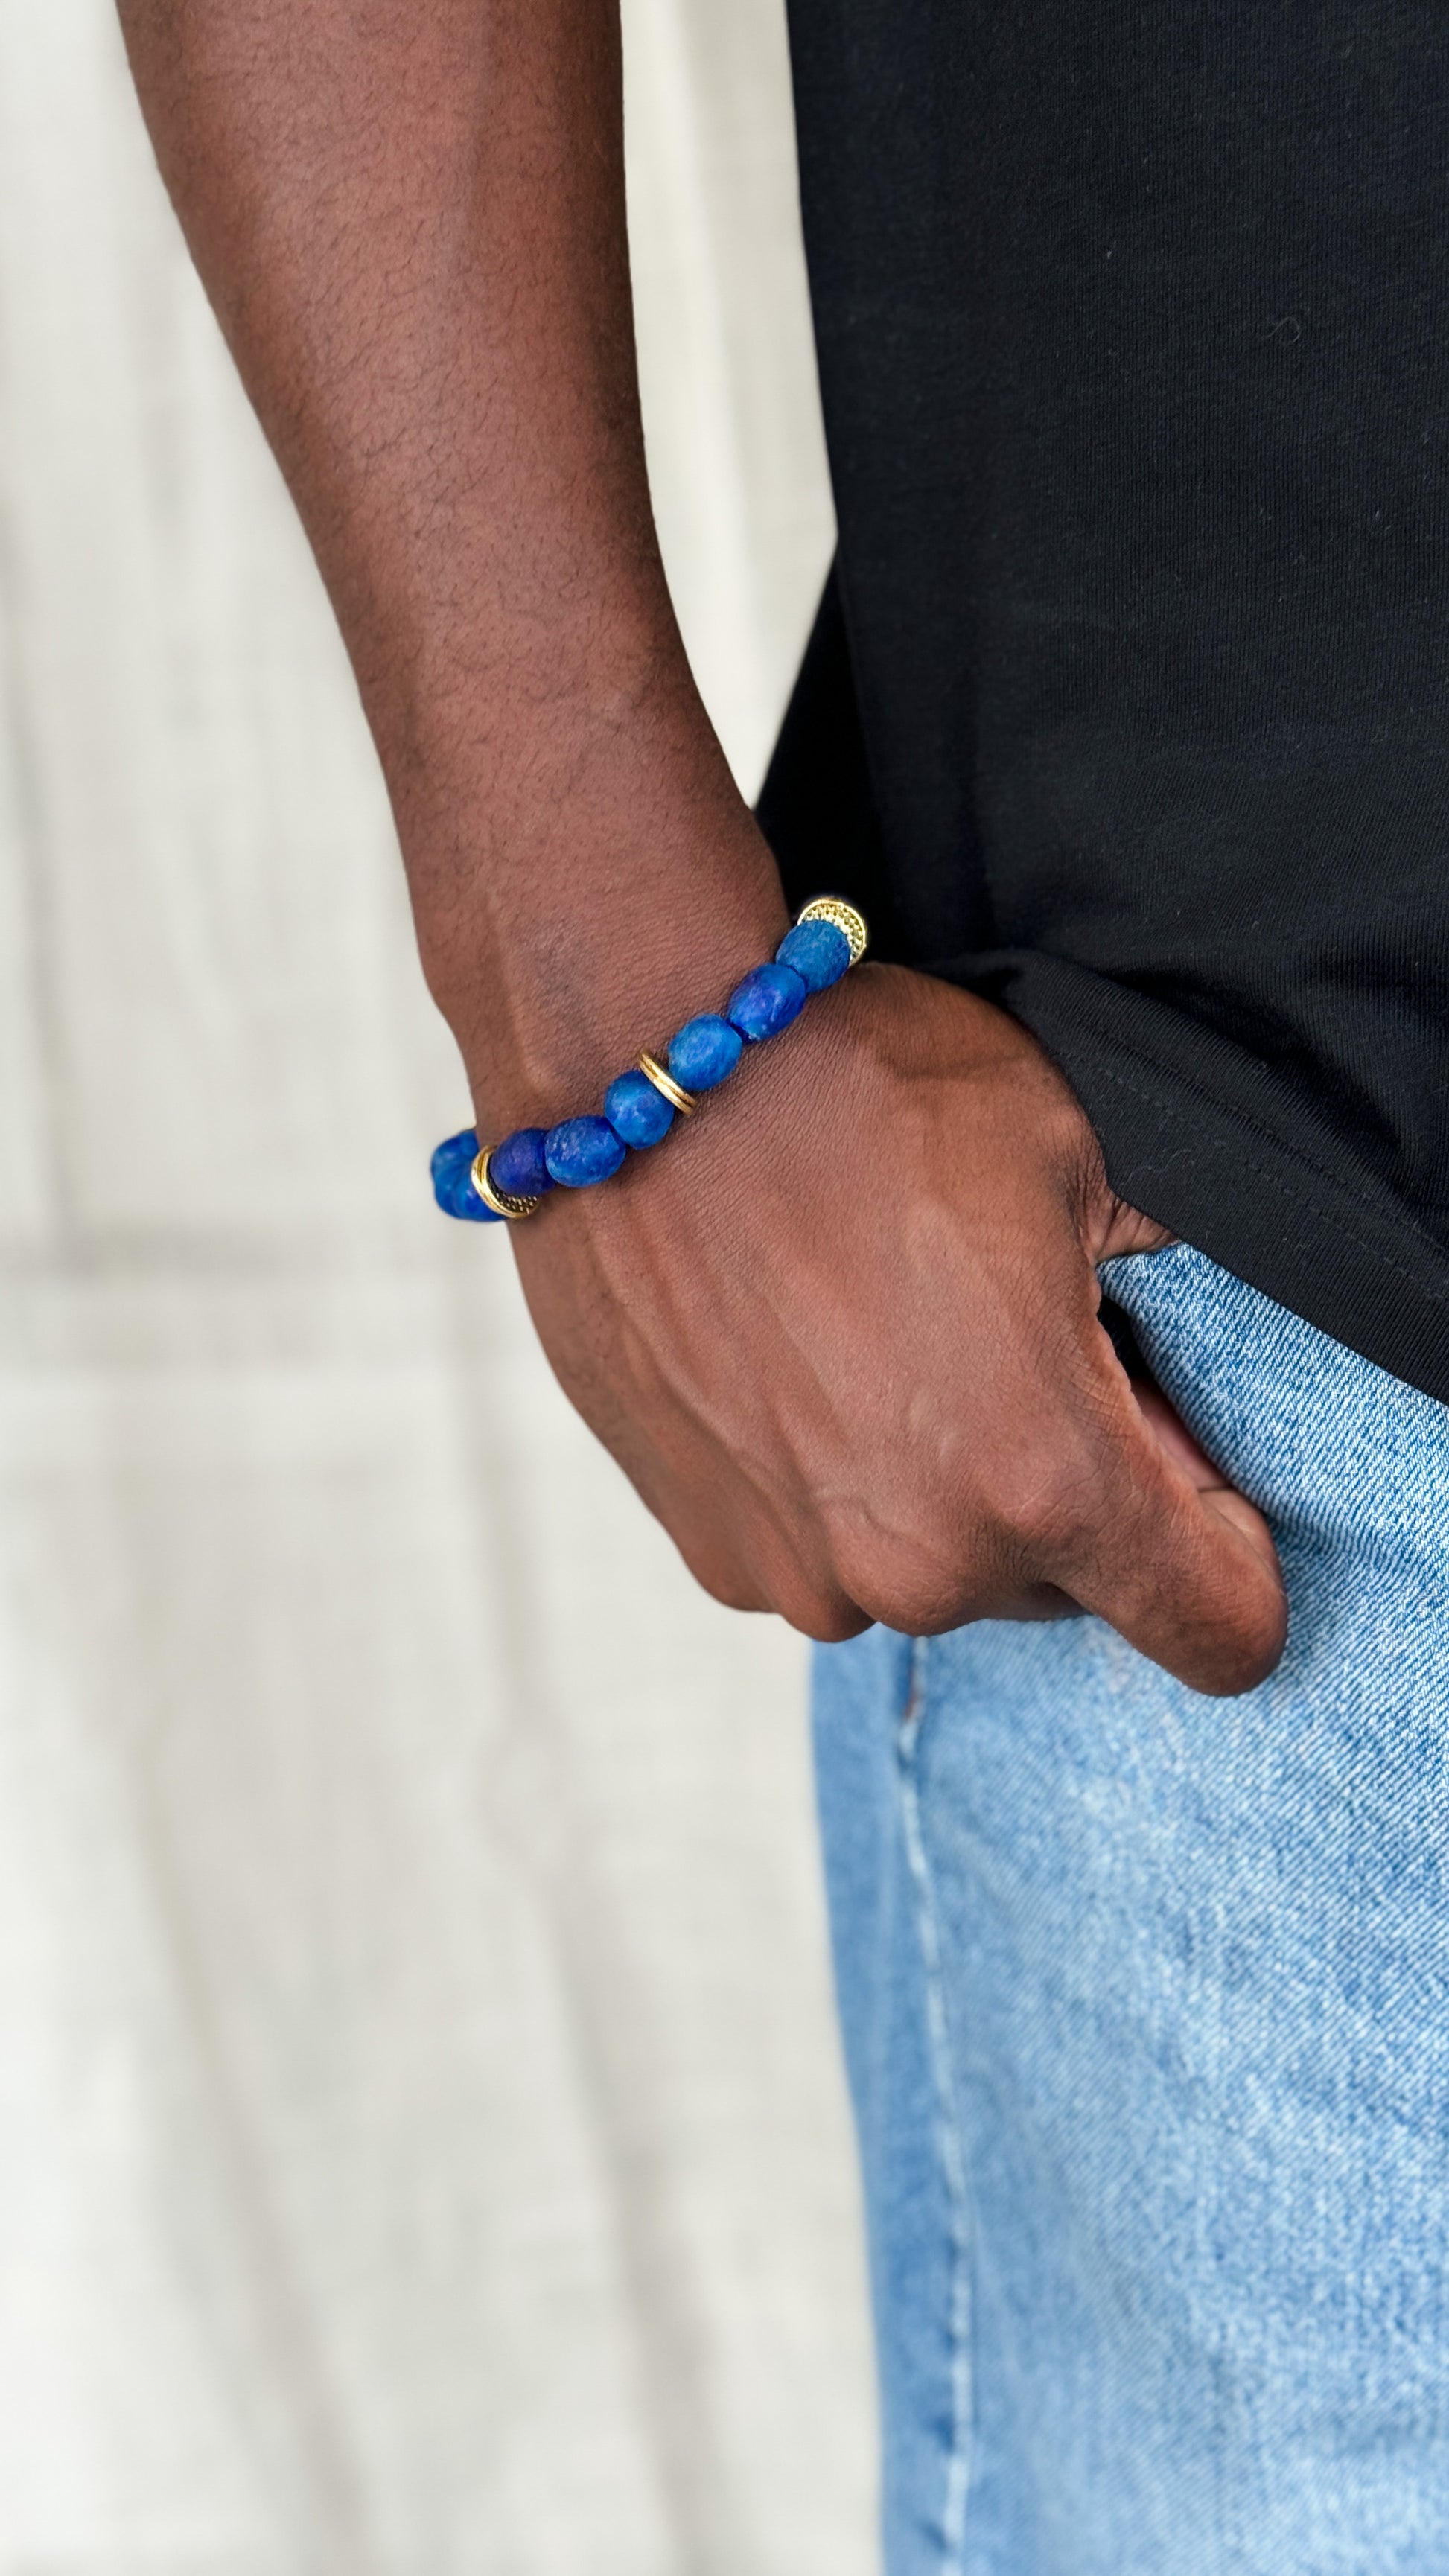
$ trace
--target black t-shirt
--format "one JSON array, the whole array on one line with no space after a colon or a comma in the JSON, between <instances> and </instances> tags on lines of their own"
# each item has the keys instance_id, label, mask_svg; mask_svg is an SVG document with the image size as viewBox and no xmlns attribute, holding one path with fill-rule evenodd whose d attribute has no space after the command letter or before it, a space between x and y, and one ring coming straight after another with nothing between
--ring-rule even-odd
<instances>
[{"instance_id":1,"label":"black t-shirt","mask_svg":"<svg viewBox=\"0 0 1449 2576\"><path fill-rule=\"evenodd\" d=\"M1113 1186L1194 1244L1378 1363L1449 1401L1449 9L1435 0L791 0L805 232L840 537L838 560L760 808L792 892L853 892L872 919L877 948L996 998L1033 1030L1069 1078L1102 1139Z\"/></svg>"}]
</instances>

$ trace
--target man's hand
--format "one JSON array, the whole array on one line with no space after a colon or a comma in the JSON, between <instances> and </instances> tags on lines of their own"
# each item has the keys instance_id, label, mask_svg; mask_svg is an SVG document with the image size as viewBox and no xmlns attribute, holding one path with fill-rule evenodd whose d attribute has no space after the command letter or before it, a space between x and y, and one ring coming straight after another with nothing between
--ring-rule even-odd
<instances>
[{"instance_id":1,"label":"man's hand","mask_svg":"<svg viewBox=\"0 0 1449 2576\"><path fill-rule=\"evenodd\" d=\"M1199 1690L1238 1692L1262 1678L1280 1654L1287 1614L1272 1541L1258 1512L1224 1485L1156 1390L1135 1394L1097 1317L1096 1262L1163 1242L1163 1232L1113 1199L1086 1119L1033 1040L994 1007L900 968L865 967L744 1066L699 1118L604 1189L554 1198L514 1238L530 1307L560 1380L714 1595L738 1607L774 1609L814 1637L842 1639L875 1619L912 1634L939 1631L980 1616L1048 1617L1076 1605L1099 1613L1144 1652Z\"/></svg>"},{"instance_id":2,"label":"man's hand","mask_svg":"<svg viewBox=\"0 0 1449 2576\"><path fill-rule=\"evenodd\" d=\"M300 508L337 610L393 799L426 972L467 1062L485 1135L583 1105L650 1032L660 1037L772 948L786 922L777 871L727 772L680 647L650 515L631 335L616 0L121 0L122 23L161 165L217 311ZM1144 1415L1096 1319L1095 1261L1161 1238L1110 1198L1086 1121L1033 1042L997 1011L919 976L866 968L738 1074L701 1120L604 1190L552 1201L515 1239L532 1307L560 1377L712 1591L838 1637L877 1617L909 1630L1082 1604L1199 1687L1241 1689L1273 1663L1285 1621L1273 1550L1258 1515L1219 1485L1168 1414Z\"/></svg>"}]
</instances>

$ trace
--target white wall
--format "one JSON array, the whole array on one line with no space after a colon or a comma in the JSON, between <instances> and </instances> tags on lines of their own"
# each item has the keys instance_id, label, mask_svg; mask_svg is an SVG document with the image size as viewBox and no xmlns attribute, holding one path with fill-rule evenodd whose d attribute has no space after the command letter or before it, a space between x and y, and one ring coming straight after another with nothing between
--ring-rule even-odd
<instances>
[{"instance_id":1,"label":"white wall","mask_svg":"<svg viewBox=\"0 0 1449 2576\"><path fill-rule=\"evenodd\" d=\"M707 1604L555 1391L530 1343L504 1243L433 1217L426 1151L465 1111L452 1049L421 991L377 774L318 585L156 183L105 0L0 0L0 2576L865 2576L873 2563L871 2432L854 2178L832 2029L796 1640ZM685 633L740 776L759 772L831 541L800 275L779 0L629 0L632 179L652 468Z\"/></svg>"}]
</instances>

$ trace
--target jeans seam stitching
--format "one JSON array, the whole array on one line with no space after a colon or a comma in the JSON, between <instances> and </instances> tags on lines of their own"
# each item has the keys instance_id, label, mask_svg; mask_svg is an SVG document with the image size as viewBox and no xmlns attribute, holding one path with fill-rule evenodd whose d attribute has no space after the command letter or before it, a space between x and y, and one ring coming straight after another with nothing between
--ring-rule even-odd
<instances>
[{"instance_id":1,"label":"jeans seam stitching","mask_svg":"<svg viewBox=\"0 0 1449 2576\"><path fill-rule=\"evenodd\" d=\"M916 1758L923 1712L925 1640L915 1640L912 1647L910 1690L900 1725L899 1768L903 1828L924 1973L927 2025L936 2100L936 2133L949 2217L951 2256L949 2334L952 2435L943 2499L941 2576L962 2576L971 2467L973 2395L970 2256L972 2235L963 2142L950 2070L940 1938L935 1895L921 1827Z\"/></svg>"}]
</instances>

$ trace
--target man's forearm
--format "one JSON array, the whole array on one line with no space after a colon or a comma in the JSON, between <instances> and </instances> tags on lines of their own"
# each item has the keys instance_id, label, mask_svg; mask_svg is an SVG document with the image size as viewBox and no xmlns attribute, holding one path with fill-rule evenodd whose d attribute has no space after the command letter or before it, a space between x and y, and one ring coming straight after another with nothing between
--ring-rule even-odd
<instances>
[{"instance_id":1,"label":"man's forearm","mask_svg":"<svg viewBox=\"0 0 1449 2576\"><path fill-rule=\"evenodd\" d=\"M653 535L638 413L625 234L616 0L121 0L129 51L163 171L243 375L298 502L344 630L398 817L426 969L488 1106L501 1119L558 1112L612 1071L619 1047L666 1028L754 954L782 916L777 879L715 743L684 662Z\"/></svg>"},{"instance_id":2,"label":"man's forearm","mask_svg":"<svg viewBox=\"0 0 1449 2576\"><path fill-rule=\"evenodd\" d=\"M168 179L246 378L299 500L346 633L395 801L428 974L461 1043L485 1128L556 1119L769 951L784 921L777 873L715 745L683 660L652 535L632 364L614 0L122 0L134 61ZM1282 1644L1284 1603L1268 1531L1177 1428L1169 1438L1138 1403L1098 1321L1097 1261L1161 1237L1113 1198L1082 1111L1031 1039L991 1005L904 970L864 968L756 1075L748 1064L699 1129L514 1233L522 1284L559 1379L719 1598L780 1611L816 1636L848 1636L872 1618L911 1632L1080 1602L1199 1688L1238 1688L1267 1669Z\"/></svg>"}]
</instances>

